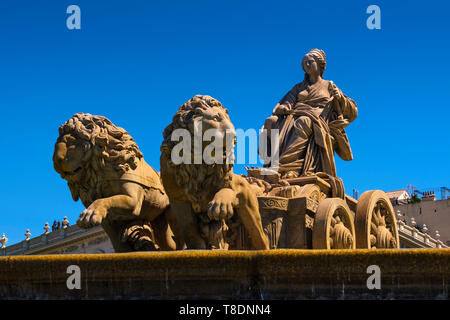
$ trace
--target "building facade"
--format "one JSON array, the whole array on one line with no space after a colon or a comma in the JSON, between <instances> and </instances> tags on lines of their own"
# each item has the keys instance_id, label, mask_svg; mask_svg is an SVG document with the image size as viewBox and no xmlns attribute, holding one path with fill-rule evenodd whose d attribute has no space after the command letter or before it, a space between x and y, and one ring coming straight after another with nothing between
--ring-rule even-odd
<instances>
[{"instance_id":1,"label":"building facade","mask_svg":"<svg viewBox=\"0 0 450 320\"><path fill-rule=\"evenodd\" d=\"M400 220L405 222L407 221L419 230L430 234L441 241L448 246L450 246L450 199L435 200L435 196L430 196L426 197L422 197L422 201L417 203L408 203L404 204L393 201L395 211L401 214Z\"/></svg>"}]
</instances>

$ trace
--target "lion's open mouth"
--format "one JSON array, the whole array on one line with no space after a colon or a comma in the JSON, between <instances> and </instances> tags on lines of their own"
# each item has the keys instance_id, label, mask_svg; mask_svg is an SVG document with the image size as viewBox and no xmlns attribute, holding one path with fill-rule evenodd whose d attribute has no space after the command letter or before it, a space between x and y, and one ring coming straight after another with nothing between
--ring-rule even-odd
<instances>
[{"instance_id":1,"label":"lion's open mouth","mask_svg":"<svg viewBox=\"0 0 450 320\"><path fill-rule=\"evenodd\" d=\"M78 167L78 168L71 172L64 171L64 175L66 176L70 176L74 175L78 173L82 170L82 167Z\"/></svg>"}]
</instances>

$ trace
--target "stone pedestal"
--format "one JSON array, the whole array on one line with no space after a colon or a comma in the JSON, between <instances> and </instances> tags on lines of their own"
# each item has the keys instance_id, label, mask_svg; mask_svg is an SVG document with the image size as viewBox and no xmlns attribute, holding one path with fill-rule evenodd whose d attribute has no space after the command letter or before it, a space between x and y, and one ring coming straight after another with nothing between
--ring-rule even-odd
<instances>
[{"instance_id":1,"label":"stone pedestal","mask_svg":"<svg viewBox=\"0 0 450 320\"><path fill-rule=\"evenodd\" d=\"M0 258L0 299L267 299L449 299L450 271L450 249L432 249L404 250L283 250L259 251L194 251L85 255L16 256ZM379 266L381 273L381 289L368 289L367 280L371 275L366 272L371 264ZM79 265L81 289L69 290L66 283L69 276L67 270L70 265Z\"/></svg>"}]
</instances>

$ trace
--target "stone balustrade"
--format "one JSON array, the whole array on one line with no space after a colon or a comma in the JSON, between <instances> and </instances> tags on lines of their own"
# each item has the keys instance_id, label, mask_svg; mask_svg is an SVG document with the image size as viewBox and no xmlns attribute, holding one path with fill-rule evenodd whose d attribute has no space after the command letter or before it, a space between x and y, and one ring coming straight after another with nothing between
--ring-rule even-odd
<instances>
[{"instance_id":1,"label":"stone balustrade","mask_svg":"<svg viewBox=\"0 0 450 320\"><path fill-rule=\"evenodd\" d=\"M400 241L404 246L422 248L448 248L439 238L440 236L438 231L434 232L436 233L435 239L428 234L428 228L424 224L422 228L423 233L416 227L416 223L413 217L411 220L411 225L407 225L404 220L398 220L398 227L399 231Z\"/></svg>"},{"instance_id":2,"label":"stone balustrade","mask_svg":"<svg viewBox=\"0 0 450 320\"><path fill-rule=\"evenodd\" d=\"M53 253L59 252L61 248L69 247L73 244L88 240L92 238L107 238L106 234L100 225L89 229L81 229L76 225L68 226L67 224L61 228L52 232L48 232L48 228L44 227L45 233L30 239L31 233L28 228L26 235L27 238L21 242L14 244L10 246L6 246L7 238L5 237L6 241L2 240L2 248L0 248L0 256L25 255L31 255ZM110 242L108 238L106 242Z\"/></svg>"}]
</instances>

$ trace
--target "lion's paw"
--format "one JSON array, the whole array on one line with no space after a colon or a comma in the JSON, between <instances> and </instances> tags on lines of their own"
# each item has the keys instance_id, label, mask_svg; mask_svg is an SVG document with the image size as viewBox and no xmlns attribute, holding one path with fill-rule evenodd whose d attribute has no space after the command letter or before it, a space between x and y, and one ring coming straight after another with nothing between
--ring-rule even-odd
<instances>
[{"instance_id":1,"label":"lion's paw","mask_svg":"<svg viewBox=\"0 0 450 320\"><path fill-rule=\"evenodd\" d=\"M103 206L96 206L94 201L94 203L82 212L79 217L77 221L77 225L82 228L88 228L96 226L101 224L106 215L107 211Z\"/></svg>"},{"instance_id":2,"label":"lion's paw","mask_svg":"<svg viewBox=\"0 0 450 320\"><path fill-rule=\"evenodd\" d=\"M234 191L231 189L224 188L217 192L212 201L208 205L208 217L212 220L218 220L229 219L233 216L234 210L234 206L236 202L236 197Z\"/></svg>"}]
</instances>

